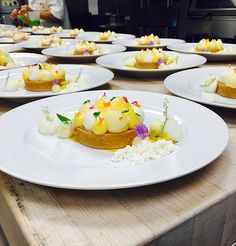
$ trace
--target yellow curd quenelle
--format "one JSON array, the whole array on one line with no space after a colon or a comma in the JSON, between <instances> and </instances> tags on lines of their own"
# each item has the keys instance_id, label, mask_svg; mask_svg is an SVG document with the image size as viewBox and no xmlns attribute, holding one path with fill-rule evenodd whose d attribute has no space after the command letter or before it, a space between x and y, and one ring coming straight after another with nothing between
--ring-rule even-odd
<instances>
[{"instance_id":1,"label":"yellow curd quenelle","mask_svg":"<svg viewBox=\"0 0 236 246\"><path fill-rule=\"evenodd\" d=\"M224 50L223 44L221 40L222 39L215 40L217 39L212 39L211 41L208 39L203 39L201 40L195 45L194 50L200 52L207 52L216 53L220 51Z\"/></svg>"},{"instance_id":2,"label":"yellow curd quenelle","mask_svg":"<svg viewBox=\"0 0 236 246\"><path fill-rule=\"evenodd\" d=\"M158 49L154 48L152 49L140 50L142 51L136 53L134 57L131 57L125 60L125 66L131 67L135 67L139 69L162 69L170 67L177 67L178 63L178 56L173 56L171 57L165 54L162 49Z\"/></svg>"},{"instance_id":3,"label":"yellow curd quenelle","mask_svg":"<svg viewBox=\"0 0 236 246\"><path fill-rule=\"evenodd\" d=\"M0 49L0 66L7 67L15 66L14 65L15 63L8 52L4 49Z\"/></svg>"}]
</instances>

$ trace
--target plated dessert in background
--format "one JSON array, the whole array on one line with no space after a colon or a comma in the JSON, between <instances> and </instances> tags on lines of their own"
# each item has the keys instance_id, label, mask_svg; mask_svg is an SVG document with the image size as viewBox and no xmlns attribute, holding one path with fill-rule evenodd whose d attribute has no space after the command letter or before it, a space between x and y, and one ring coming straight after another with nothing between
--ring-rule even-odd
<instances>
[{"instance_id":1,"label":"plated dessert in background","mask_svg":"<svg viewBox=\"0 0 236 246\"><path fill-rule=\"evenodd\" d=\"M55 26L48 28L49 27L39 26L33 26L32 29L32 33L35 34L42 35L40 34L44 35L53 34L61 33L63 29L61 28L63 27L58 26L60 27Z\"/></svg>"},{"instance_id":2,"label":"plated dessert in background","mask_svg":"<svg viewBox=\"0 0 236 246\"><path fill-rule=\"evenodd\" d=\"M177 95L182 97L202 103L221 107L230 108L236 109L236 71L235 66L225 66L221 67L217 67L201 68L184 71L171 75L165 79L164 83L168 90Z\"/></svg>"},{"instance_id":3,"label":"plated dessert in background","mask_svg":"<svg viewBox=\"0 0 236 246\"><path fill-rule=\"evenodd\" d=\"M20 32L16 32L10 37L6 37L0 38L0 43L17 43L21 42L26 41L29 39L29 35L28 33Z\"/></svg>"},{"instance_id":4,"label":"plated dessert in background","mask_svg":"<svg viewBox=\"0 0 236 246\"><path fill-rule=\"evenodd\" d=\"M47 60L47 59L45 56L37 54L25 53L9 53L4 49L0 48L0 70L3 70L17 67L24 66L37 63L38 62L43 62Z\"/></svg>"},{"instance_id":5,"label":"plated dessert in background","mask_svg":"<svg viewBox=\"0 0 236 246\"><path fill-rule=\"evenodd\" d=\"M113 54L105 55L96 59L97 63L108 68L121 71L133 75L148 76L157 75L163 75L180 70L198 66L203 64L207 61L204 57L197 55L190 55L173 52L153 48L152 50L148 49L139 51L133 51L122 53Z\"/></svg>"},{"instance_id":6,"label":"plated dessert in background","mask_svg":"<svg viewBox=\"0 0 236 246\"><path fill-rule=\"evenodd\" d=\"M31 65L26 68L21 68L13 69L11 73L6 71L0 75L0 98L20 98L41 97L50 96L89 89L105 84L113 78L113 73L108 70L103 68L93 67L81 65L56 64L40 63L42 64Z\"/></svg>"},{"instance_id":7,"label":"plated dessert in background","mask_svg":"<svg viewBox=\"0 0 236 246\"><path fill-rule=\"evenodd\" d=\"M131 91L119 91L103 91L100 96L98 91L82 92L48 98L32 102L7 113L0 120L0 148L4 149L7 138L9 144L21 154L15 158L7 148L1 156L1 171L5 172L18 178L43 185L65 188L80 189L111 189L141 186L165 181L188 174L205 166L218 157L226 147L228 140L228 129L223 120L213 112L198 104L175 97L155 93ZM106 146L110 140L114 148L116 144L122 144L123 147L115 152ZM30 169L26 168L31 158L35 160ZM124 134L128 136L126 140L120 137ZM43 175L46 168L48 175ZM199 157L203 152L208 154ZM3 125L9 125L5 129Z\"/></svg>"},{"instance_id":8,"label":"plated dessert in background","mask_svg":"<svg viewBox=\"0 0 236 246\"><path fill-rule=\"evenodd\" d=\"M213 39L211 40L207 39L203 39L196 43L186 43L182 44L170 45L169 44L168 49L180 52L189 53L194 53L199 54L204 56L210 61L228 61L235 60L236 58L236 44L229 44L223 43L221 39Z\"/></svg>"},{"instance_id":9,"label":"plated dessert in background","mask_svg":"<svg viewBox=\"0 0 236 246\"><path fill-rule=\"evenodd\" d=\"M128 39L132 39L136 37L135 36L130 34L126 34L113 32L111 31L106 31L104 32L86 32L82 35L77 36L77 38L76 39L84 41L87 41L101 43L111 43L116 40Z\"/></svg>"},{"instance_id":10,"label":"plated dessert in background","mask_svg":"<svg viewBox=\"0 0 236 246\"><path fill-rule=\"evenodd\" d=\"M94 61L97 57L107 54L114 53L122 52L126 50L126 48L122 46L118 45L104 44L97 44L93 42L83 41L77 41L71 45L64 45L56 47L49 48L42 51L42 53L48 56L52 56L53 57L79 61L86 62L90 62Z\"/></svg>"}]
</instances>

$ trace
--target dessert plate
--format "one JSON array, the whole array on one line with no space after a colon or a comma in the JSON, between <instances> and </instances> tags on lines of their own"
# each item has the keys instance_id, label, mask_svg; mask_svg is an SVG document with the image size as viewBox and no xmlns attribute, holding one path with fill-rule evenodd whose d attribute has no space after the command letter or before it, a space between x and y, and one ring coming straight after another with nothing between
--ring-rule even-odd
<instances>
[{"instance_id":1,"label":"dessert plate","mask_svg":"<svg viewBox=\"0 0 236 246\"><path fill-rule=\"evenodd\" d=\"M115 163L111 164L108 159L113 156L114 152L89 148L82 145L69 139L60 139L56 137L38 134L37 125L42 116L42 106L48 106L51 112L72 115L85 100L97 98L99 91L84 92L47 98L29 103L16 108L6 113L0 117L0 147L1 151L0 160L0 171L4 172L17 178L30 182L42 185L61 188L88 190L96 190L117 189L143 186L162 182L170 180L186 175L206 166L212 162L223 152L227 145L229 138L228 129L224 121L216 114L212 111L196 103L183 99L171 96L156 93L131 91L116 91L105 91L110 96L124 95L132 101L137 99L141 104L145 114L145 123L150 124L162 111L163 102L167 97L170 112L179 122L183 130L184 138L176 151L168 155L157 160L149 160L145 162L137 164L132 164L128 162Z\"/></svg>"},{"instance_id":2,"label":"dessert plate","mask_svg":"<svg viewBox=\"0 0 236 246\"><path fill-rule=\"evenodd\" d=\"M107 54L122 52L126 50L126 48L120 45L104 44L98 44L96 45L100 47L105 50L104 51L105 53L104 54L86 55L72 55L68 53L70 53L71 45L59 46L48 48L43 50L42 53L45 55L54 57L59 58L67 59L77 61L84 61L82 62L90 61L94 61L96 58L105 54Z\"/></svg>"},{"instance_id":3,"label":"dessert plate","mask_svg":"<svg viewBox=\"0 0 236 246\"><path fill-rule=\"evenodd\" d=\"M36 31L32 31L32 34L35 35L47 35L58 34L62 32L51 32L49 28L44 28L46 29L39 31L41 30Z\"/></svg>"},{"instance_id":4,"label":"dessert plate","mask_svg":"<svg viewBox=\"0 0 236 246\"><path fill-rule=\"evenodd\" d=\"M198 68L179 72L171 75L166 78L164 82L166 88L173 93L178 96L192 100L197 102L206 104L220 107L236 109L236 99L232 99L221 96L215 93L208 93L201 90L200 84L211 75L216 76L220 75L227 67L210 67L208 68Z\"/></svg>"},{"instance_id":5,"label":"dessert plate","mask_svg":"<svg viewBox=\"0 0 236 246\"><path fill-rule=\"evenodd\" d=\"M40 38L35 39L37 40L32 40L32 39L23 43L22 42L22 47L25 49L29 50L40 51L44 49L51 48L47 46L43 46L39 45L41 44L42 37ZM62 45L72 45L77 41L73 40L63 39L62 41ZM54 47L56 46L51 46ZM60 46L59 44L58 46Z\"/></svg>"},{"instance_id":6,"label":"dessert plate","mask_svg":"<svg viewBox=\"0 0 236 246\"><path fill-rule=\"evenodd\" d=\"M125 39L131 39L135 38L135 36L130 34L117 33L117 37L116 38L112 38L108 40L97 40L97 36L103 33L99 32L86 32L82 35L80 35L76 37L77 40L88 41L100 43L110 43L116 40Z\"/></svg>"},{"instance_id":7,"label":"dessert plate","mask_svg":"<svg viewBox=\"0 0 236 246\"><path fill-rule=\"evenodd\" d=\"M208 61L229 61L236 60L236 44L223 44L224 48L229 49L227 48L231 48L235 49L235 53L216 53L204 52L194 51L194 46L195 48L196 43L185 43L181 44L177 44L169 45L167 48L174 51L186 53L197 54L201 55L207 58Z\"/></svg>"},{"instance_id":8,"label":"dessert plate","mask_svg":"<svg viewBox=\"0 0 236 246\"><path fill-rule=\"evenodd\" d=\"M121 53L106 55L100 57L95 60L98 64L111 69L124 72L124 73L132 75L140 75L151 76L155 75L156 76L160 76L172 73L181 70L199 66L205 63L207 59L202 56L193 54L183 54L169 51L165 51L165 55L171 56L178 55L179 57L179 65L173 68L165 69L145 69L131 68L124 65L126 59L131 58L129 57L134 57L137 52L135 51L131 51L129 52Z\"/></svg>"},{"instance_id":9,"label":"dessert plate","mask_svg":"<svg viewBox=\"0 0 236 246\"><path fill-rule=\"evenodd\" d=\"M47 57L43 55L39 54L25 53L21 52L23 53L10 53L10 57L11 56L15 63L15 65L10 67L8 67L0 66L0 70L4 70L11 69L19 67L21 67L29 65L33 65L33 64L45 62L47 59Z\"/></svg>"},{"instance_id":10,"label":"dessert plate","mask_svg":"<svg viewBox=\"0 0 236 246\"><path fill-rule=\"evenodd\" d=\"M8 77L8 71L0 72L0 98L9 98L13 99L24 98L22 99L29 98L37 98L42 97L53 96L67 93L87 90L95 88L103 85L109 82L115 76L112 72L106 69L93 66L80 65L64 64L60 64L60 67L64 68L66 72L66 79L69 79L73 76L77 76L79 72L83 75L84 79L80 82L79 86L72 88L63 90L59 93L55 93L51 91L39 92L28 91L23 88L21 88L15 91L4 91L7 75ZM25 68L19 68L15 69L12 69L10 76L20 78L22 77L22 71L25 71Z\"/></svg>"},{"instance_id":11,"label":"dessert plate","mask_svg":"<svg viewBox=\"0 0 236 246\"><path fill-rule=\"evenodd\" d=\"M62 33L57 34L59 38L60 37L61 38L74 39L79 36L86 34L84 33L89 33L87 32L79 33L78 35L74 36L72 36L69 34L72 29L66 29L61 32Z\"/></svg>"},{"instance_id":12,"label":"dessert plate","mask_svg":"<svg viewBox=\"0 0 236 246\"><path fill-rule=\"evenodd\" d=\"M24 41L15 41L10 37L4 37L0 38L0 44L12 44L26 42Z\"/></svg>"},{"instance_id":13,"label":"dessert plate","mask_svg":"<svg viewBox=\"0 0 236 246\"><path fill-rule=\"evenodd\" d=\"M160 38L161 44L157 45L138 45L133 42L138 39L123 39L112 42L114 44L119 44L124 46L130 49L134 50L145 49L150 48L148 49L157 48L165 48L170 45L175 44L185 43L185 41L181 39L164 38Z\"/></svg>"},{"instance_id":14,"label":"dessert plate","mask_svg":"<svg viewBox=\"0 0 236 246\"><path fill-rule=\"evenodd\" d=\"M0 44L0 48L4 49L8 52L14 52L18 51L22 49L22 44L20 43L16 43L18 44Z\"/></svg>"}]
</instances>

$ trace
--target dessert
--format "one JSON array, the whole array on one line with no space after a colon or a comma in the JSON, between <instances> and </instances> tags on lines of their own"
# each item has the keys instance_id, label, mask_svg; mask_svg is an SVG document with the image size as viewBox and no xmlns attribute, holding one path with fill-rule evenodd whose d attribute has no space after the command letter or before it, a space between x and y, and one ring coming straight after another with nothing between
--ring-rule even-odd
<instances>
[{"instance_id":1,"label":"dessert","mask_svg":"<svg viewBox=\"0 0 236 246\"><path fill-rule=\"evenodd\" d=\"M202 88L204 92L212 93L216 93L224 97L230 98L232 99L236 99L236 68L228 67L223 73L218 76L214 76L212 75L204 81L201 85Z\"/></svg>"},{"instance_id":2,"label":"dessert","mask_svg":"<svg viewBox=\"0 0 236 246\"><path fill-rule=\"evenodd\" d=\"M84 31L81 27L81 29L75 28L76 29L71 29L69 33L69 36L75 37L76 36L85 32Z\"/></svg>"},{"instance_id":3,"label":"dessert","mask_svg":"<svg viewBox=\"0 0 236 246\"><path fill-rule=\"evenodd\" d=\"M54 84L55 85L59 86L64 84L62 83L65 83L65 70L57 65L48 64L44 63L46 64L40 64L28 66L26 70L22 72L23 79L25 84L25 89L31 91L51 91Z\"/></svg>"},{"instance_id":4,"label":"dessert","mask_svg":"<svg viewBox=\"0 0 236 246\"><path fill-rule=\"evenodd\" d=\"M168 102L165 98L163 113L151 123L149 128L143 123L144 119L144 113L140 104L136 101L130 103L127 98L123 96L119 96L108 98L105 92L103 95L98 97L94 102L87 100L80 106L79 111L74 112L74 117L71 119L63 115L50 113L46 107L43 111L43 116L38 125L38 132L44 135L56 135L60 138L71 138L83 145L93 148L105 150L116 149L115 155L108 159L114 162L127 161L130 163L139 163L147 160L156 159L171 153L178 147L177 143L182 141L184 133L181 126L175 118L168 111Z\"/></svg>"},{"instance_id":5,"label":"dessert","mask_svg":"<svg viewBox=\"0 0 236 246\"><path fill-rule=\"evenodd\" d=\"M49 32L52 33L57 33L62 32L62 27L58 26L60 27L52 26L54 27L49 28Z\"/></svg>"},{"instance_id":6,"label":"dessert","mask_svg":"<svg viewBox=\"0 0 236 246\"><path fill-rule=\"evenodd\" d=\"M108 41L113 40L117 38L117 34L113 31L111 33L110 29L109 31L104 32L98 35L96 38L97 41Z\"/></svg>"},{"instance_id":7,"label":"dessert","mask_svg":"<svg viewBox=\"0 0 236 246\"><path fill-rule=\"evenodd\" d=\"M78 112L75 112L74 117L74 122L75 134L77 139L80 143L89 147L101 149L116 149L125 147L126 145L130 145L135 136L135 126L142 123L144 119L144 114L140 104L139 106L138 102L130 103L127 98L121 96L109 99L104 92L103 97L98 97L96 101L92 103L89 99L83 103Z\"/></svg>"},{"instance_id":8,"label":"dessert","mask_svg":"<svg viewBox=\"0 0 236 246\"><path fill-rule=\"evenodd\" d=\"M153 48L152 50L149 49L145 50L141 50L141 51L136 53L134 57L131 57L125 60L125 66L131 67L135 67L139 69L161 69L175 67L178 65L178 56L169 57L161 50L163 49L157 49Z\"/></svg>"},{"instance_id":9,"label":"dessert","mask_svg":"<svg viewBox=\"0 0 236 246\"><path fill-rule=\"evenodd\" d=\"M145 45L149 46L160 45L161 43L159 37L155 35L151 34L152 35L147 35L143 36L140 38L134 40L134 45Z\"/></svg>"},{"instance_id":10,"label":"dessert","mask_svg":"<svg viewBox=\"0 0 236 246\"><path fill-rule=\"evenodd\" d=\"M204 52L208 52L215 53L220 51L224 49L223 47L223 43L222 43L221 39L216 40L216 39L211 40L211 41L208 39L203 39L198 42L200 43L197 43L194 49L196 51Z\"/></svg>"},{"instance_id":11,"label":"dessert","mask_svg":"<svg viewBox=\"0 0 236 246\"><path fill-rule=\"evenodd\" d=\"M0 48L0 66L7 67L15 66L14 65L15 63L8 52L5 50Z\"/></svg>"},{"instance_id":12,"label":"dessert","mask_svg":"<svg viewBox=\"0 0 236 246\"><path fill-rule=\"evenodd\" d=\"M16 34L12 37L13 41L17 42L26 41L29 39L29 35L27 33L21 32L16 32L18 33L14 33Z\"/></svg>"},{"instance_id":13,"label":"dessert","mask_svg":"<svg viewBox=\"0 0 236 246\"><path fill-rule=\"evenodd\" d=\"M93 42L83 41L77 41L69 52L69 54L74 55L81 55L79 56L86 55L95 55L104 53L104 51L101 47L97 45Z\"/></svg>"},{"instance_id":14,"label":"dessert","mask_svg":"<svg viewBox=\"0 0 236 246\"><path fill-rule=\"evenodd\" d=\"M43 31L44 30L44 26L33 26L32 29L33 32L38 31Z\"/></svg>"},{"instance_id":15,"label":"dessert","mask_svg":"<svg viewBox=\"0 0 236 246\"><path fill-rule=\"evenodd\" d=\"M40 41L40 46L46 47L60 45L62 44L62 40L58 37L54 35L50 35L50 36L42 38L41 43Z\"/></svg>"}]
</instances>

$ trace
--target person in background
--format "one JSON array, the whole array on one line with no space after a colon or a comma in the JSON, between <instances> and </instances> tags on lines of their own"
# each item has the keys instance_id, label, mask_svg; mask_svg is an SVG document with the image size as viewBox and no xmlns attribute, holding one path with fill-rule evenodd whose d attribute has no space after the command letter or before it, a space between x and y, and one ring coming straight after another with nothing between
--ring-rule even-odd
<instances>
[{"instance_id":1,"label":"person in background","mask_svg":"<svg viewBox=\"0 0 236 246\"><path fill-rule=\"evenodd\" d=\"M18 9L14 9L11 13L11 18L14 19L18 20L19 19L23 21L24 23L28 25L28 20L27 13L33 11L40 11L40 19L41 25L49 27L54 26L61 26L64 28L70 28L70 23L69 19L66 5L64 0L29 0L27 5L23 5Z\"/></svg>"}]
</instances>

